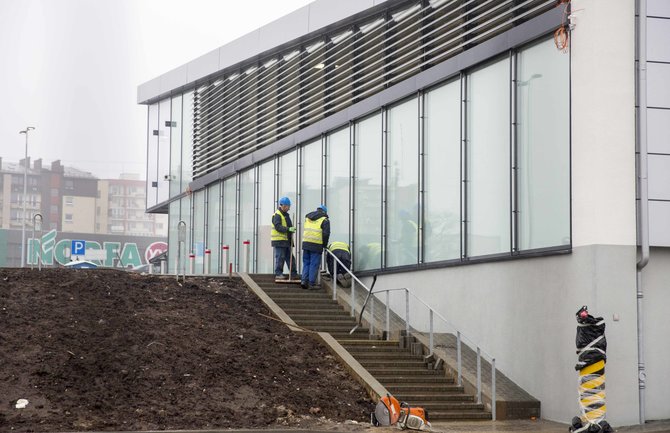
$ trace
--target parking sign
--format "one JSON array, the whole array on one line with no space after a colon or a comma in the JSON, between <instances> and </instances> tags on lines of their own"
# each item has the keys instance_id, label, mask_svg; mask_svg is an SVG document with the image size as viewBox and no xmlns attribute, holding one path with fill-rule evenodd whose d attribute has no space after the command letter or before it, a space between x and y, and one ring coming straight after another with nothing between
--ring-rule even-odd
<instances>
[{"instance_id":1,"label":"parking sign","mask_svg":"<svg viewBox=\"0 0 670 433\"><path fill-rule=\"evenodd\" d=\"M86 252L85 245L85 241L83 240L72 240L71 243L71 257L74 256L84 256Z\"/></svg>"}]
</instances>

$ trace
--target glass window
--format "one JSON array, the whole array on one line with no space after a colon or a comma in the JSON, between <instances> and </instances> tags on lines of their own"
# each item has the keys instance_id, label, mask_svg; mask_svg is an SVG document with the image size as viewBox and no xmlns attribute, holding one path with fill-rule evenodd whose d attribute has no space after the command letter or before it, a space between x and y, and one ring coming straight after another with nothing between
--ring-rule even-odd
<instances>
[{"instance_id":1,"label":"glass window","mask_svg":"<svg viewBox=\"0 0 670 433\"><path fill-rule=\"evenodd\" d=\"M505 59L473 72L468 76L467 119L467 222L466 233L467 237L466 252L468 256L478 256L506 252L510 252L510 147L509 142L510 134L509 61Z\"/></svg>"},{"instance_id":2,"label":"glass window","mask_svg":"<svg viewBox=\"0 0 670 433\"><path fill-rule=\"evenodd\" d=\"M228 253L227 264L225 261L225 253L222 259L222 266L226 266L230 263L234 264L235 258L235 245L236 209L236 199L237 195L236 190L236 177L234 176L224 180L223 184L224 192L223 190L222 221L222 246L228 246Z\"/></svg>"},{"instance_id":3,"label":"glass window","mask_svg":"<svg viewBox=\"0 0 670 433\"><path fill-rule=\"evenodd\" d=\"M518 52L517 115L518 120L517 139L519 231L518 229L519 245L520 250L566 245L570 244L569 149L569 57L556 49L551 39Z\"/></svg>"},{"instance_id":4,"label":"glass window","mask_svg":"<svg viewBox=\"0 0 670 433\"><path fill-rule=\"evenodd\" d=\"M258 183L259 187L258 191L259 195L258 201L257 256L257 261L256 272L261 273L272 273L274 268L273 263L273 250L271 247L271 226L272 216L276 208L275 203L274 190L274 161L272 160L260 165L258 169Z\"/></svg>"},{"instance_id":5,"label":"glass window","mask_svg":"<svg viewBox=\"0 0 670 433\"><path fill-rule=\"evenodd\" d=\"M177 254L178 242L178 223L180 219L180 199L169 203L168 218L168 270L172 273L176 273ZM184 251L182 250L181 254L183 257Z\"/></svg>"},{"instance_id":6,"label":"glass window","mask_svg":"<svg viewBox=\"0 0 670 433\"><path fill-rule=\"evenodd\" d=\"M327 175L326 184L326 202L330 219L331 231L331 241L350 242L349 235L349 212L350 204L349 200L350 161L350 135L349 128L345 128L328 135L326 140L327 146L326 171Z\"/></svg>"},{"instance_id":7,"label":"glass window","mask_svg":"<svg viewBox=\"0 0 670 433\"><path fill-rule=\"evenodd\" d=\"M302 218L295 212L299 212L298 202L296 202L297 192L297 151L292 151L279 157L278 164L278 198L286 196L291 200L292 206L289 212L293 223L297 230L295 239L296 245L296 259L300 264L300 255L301 251L300 244L302 222Z\"/></svg>"},{"instance_id":8,"label":"glass window","mask_svg":"<svg viewBox=\"0 0 670 433\"><path fill-rule=\"evenodd\" d=\"M182 253L184 262L184 268L188 273L189 265L188 261L189 259L189 254L194 251L193 246L191 242L192 226L191 227L192 221L191 215L192 211L192 206L193 195L188 196L180 200L180 204L181 220L186 224L185 235L185 239Z\"/></svg>"},{"instance_id":9,"label":"glass window","mask_svg":"<svg viewBox=\"0 0 670 433\"><path fill-rule=\"evenodd\" d=\"M157 203L161 203L165 201L169 198L169 190L170 164L170 154L171 110L171 99L165 99L159 103L159 125L158 148L158 180Z\"/></svg>"},{"instance_id":10,"label":"glass window","mask_svg":"<svg viewBox=\"0 0 670 433\"><path fill-rule=\"evenodd\" d=\"M157 204L157 188L153 185L157 185L158 153L158 104L149 105L148 124L147 154L146 197L146 207L151 208Z\"/></svg>"},{"instance_id":11,"label":"glass window","mask_svg":"<svg viewBox=\"0 0 670 433\"><path fill-rule=\"evenodd\" d=\"M238 246L239 250L238 264L237 269L241 272L246 272L245 265L245 254L247 254L243 244L245 241L253 241L254 233L253 234L254 225L254 169L249 169L239 174L240 181L239 218L239 242ZM254 250L255 246L252 242L248 252L250 262L248 272L253 272L253 265L250 258L254 257Z\"/></svg>"},{"instance_id":12,"label":"glass window","mask_svg":"<svg viewBox=\"0 0 670 433\"><path fill-rule=\"evenodd\" d=\"M183 191L181 188L181 165L182 151L181 147L182 131L182 97L180 95L172 98L170 137L170 176L168 180L169 186L169 193L170 197L174 197Z\"/></svg>"},{"instance_id":13,"label":"glass window","mask_svg":"<svg viewBox=\"0 0 670 433\"><path fill-rule=\"evenodd\" d=\"M387 180L387 239L386 266L391 267L418 263L418 162L419 148L418 144L419 124L418 104L416 98L388 109L387 146L388 163Z\"/></svg>"},{"instance_id":14,"label":"glass window","mask_svg":"<svg viewBox=\"0 0 670 433\"><path fill-rule=\"evenodd\" d=\"M321 141L317 140L302 147L302 155L301 174L302 178L301 187L301 194L299 206L300 217L303 218L306 214L315 210L321 203L321 158L322 152L321 145Z\"/></svg>"},{"instance_id":15,"label":"glass window","mask_svg":"<svg viewBox=\"0 0 670 433\"><path fill-rule=\"evenodd\" d=\"M193 132L193 113L194 109L193 104L193 91L183 94L182 126L182 133L181 182L181 186L180 191L185 191L189 184L193 180L192 169Z\"/></svg>"},{"instance_id":16,"label":"glass window","mask_svg":"<svg viewBox=\"0 0 670 433\"><path fill-rule=\"evenodd\" d=\"M460 124L460 79L425 93L424 102L424 222L423 226L424 262L430 262L460 258L461 241L460 236Z\"/></svg>"},{"instance_id":17,"label":"glass window","mask_svg":"<svg viewBox=\"0 0 670 433\"><path fill-rule=\"evenodd\" d=\"M204 260L203 262L205 243L205 190L201 189L192 194L193 202L193 252L195 255L195 274L202 274L203 272Z\"/></svg>"},{"instance_id":18,"label":"glass window","mask_svg":"<svg viewBox=\"0 0 670 433\"><path fill-rule=\"evenodd\" d=\"M219 273L220 241L220 193L221 187L219 182L218 182L208 187L207 225L207 237L206 248L210 250L210 273Z\"/></svg>"},{"instance_id":19,"label":"glass window","mask_svg":"<svg viewBox=\"0 0 670 433\"><path fill-rule=\"evenodd\" d=\"M382 215L381 208L382 192L381 188L382 158L381 115L378 114L363 120L355 124L354 154L355 159L354 184L354 239L353 244L354 268L359 271L371 269L377 269L381 267L381 221Z\"/></svg>"}]
</instances>

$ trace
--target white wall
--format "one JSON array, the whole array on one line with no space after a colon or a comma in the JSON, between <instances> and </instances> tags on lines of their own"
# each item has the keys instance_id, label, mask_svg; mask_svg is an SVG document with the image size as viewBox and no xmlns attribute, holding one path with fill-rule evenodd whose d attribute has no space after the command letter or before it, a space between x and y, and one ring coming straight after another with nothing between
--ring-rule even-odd
<instances>
[{"instance_id":1,"label":"white wall","mask_svg":"<svg viewBox=\"0 0 670 433\"><path fill-rule=\"evenodd\" d=\"M541 401L543 418L566 423L579 413L577 394L577 374L574 368L577 359L575 354L576 312L582 305L588 305L591 312L606 318L608 346L607 381L607 418L615 425L628 425L637 423L637 370L635 282L635 247L613 246L590 246L577 248L569 255L490 263L380 276L374 289L407 287L443 315L468 337L496 358L498 369L523 388ZM612 321L614 313L621 319ZM404 309L397 314L404 316Z\"/></svg>"},{"instance_id":2,"label":"white wall","mask_svg":"<svg viewBox=\"0 0 670 433\"><path fill-rule=\"evenodd\" d=\"M572 0L575 27L572 33L571 48L572 122L573 242L575 246L596 244L619 245L635 245L635 59L635 1L623 0L608 2L597 0Z\"/></svg>"}]
</instances>

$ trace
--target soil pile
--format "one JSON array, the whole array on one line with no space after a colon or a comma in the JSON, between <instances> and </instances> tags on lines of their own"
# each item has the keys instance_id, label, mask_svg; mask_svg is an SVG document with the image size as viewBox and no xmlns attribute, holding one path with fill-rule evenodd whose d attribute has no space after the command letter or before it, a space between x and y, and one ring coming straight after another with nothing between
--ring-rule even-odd
<instances>
[{"instance_id":1,"label":"soil pile","mask_svg":"<svg viewBox=\"0 0 670 433\"><path fill-rule=\"evenodd\" d=\"M172 277L146 276L119 271L51 269L41 270L2 269L0 273L0 431L157 430L162 429L240 428L314 426L317 419L330 419L337 422L369 420L372 404L361 386L352 379L327 349L308 335L293 333L284 325L260 316L269 312L239 279L190 278L183 286ZM18 399L27 399L29 403L25 409L16 409Z\"/></svg>"}]
</instances>

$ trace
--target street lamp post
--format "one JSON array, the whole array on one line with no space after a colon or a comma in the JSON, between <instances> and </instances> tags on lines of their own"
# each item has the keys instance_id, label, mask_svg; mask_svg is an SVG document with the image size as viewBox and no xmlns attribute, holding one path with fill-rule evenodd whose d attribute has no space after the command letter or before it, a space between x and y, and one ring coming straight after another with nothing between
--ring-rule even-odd
<instances>
[{"instance_id":1,"label":"street lamp post","mask_svg":"<svg viewBox=\"0 0 670 433\"><path fill-rule=\"evenodd\" d=\"M21 255L21 267L25 267L26 260L26 245L25 234L27 195L27 184L28 162L28 135L29 131L34 130L34 127L29 126L24 130L19 131L20 134L25 134L25 148L24 171L23 200L22 228Z\"/></svg>"}]
</instances>

